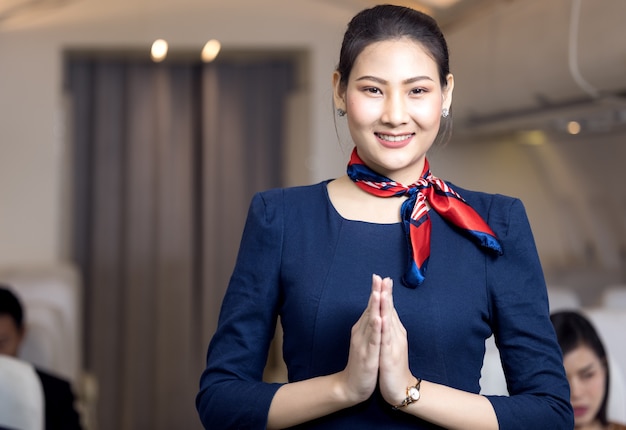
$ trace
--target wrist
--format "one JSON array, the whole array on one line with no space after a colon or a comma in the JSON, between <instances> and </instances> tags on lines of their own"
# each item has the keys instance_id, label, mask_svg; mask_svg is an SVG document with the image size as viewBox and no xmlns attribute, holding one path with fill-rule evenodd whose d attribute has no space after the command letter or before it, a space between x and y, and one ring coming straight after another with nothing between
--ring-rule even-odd
<instances>
[{"instance_id":1,"label":"wrist","mask_svg":"<svg viewBox=\"0 0 626 430\"><path fill-rule=\"evenodd\" d=\"M401 409L411 404L416 402L420 400L421 395L420 391L421 383L422 382L420 378L416 378L415 384L406 387L405 395L400 402L395 403L392 405L392 409L395 410Z\"/></svg>"},{"instance_id":2,"label":"wrist","mask_svg":"<svg viewBox=\"0 0 626 430\"><path fill-rule=\"evenodd\" d=\"M349 382L349 377L344 370L333 375L333 394L338 403L345 407L350 407L367 400L372 393L362 393L355 389Z\"/></svg>"}]
</instances>

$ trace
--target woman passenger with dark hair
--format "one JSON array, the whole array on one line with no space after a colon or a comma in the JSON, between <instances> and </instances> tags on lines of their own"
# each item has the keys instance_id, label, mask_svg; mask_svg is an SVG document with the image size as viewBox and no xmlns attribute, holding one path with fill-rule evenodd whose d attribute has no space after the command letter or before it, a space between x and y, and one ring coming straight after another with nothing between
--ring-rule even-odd
<instances>
[{"instance_id":1,"label":"woman passenger with dark hair","mask_svg":"<svg viewBox=\"0 0 626 430\"><path fill-rule=\"evenodd\" d=\"M609 422L607 418L607 407L610 377L607 356L604 346L597 332L589 320L579 312L573 311L560 311L552 314L551 318L563 356L565 370L570 385L571 401L574 410L576 430L626 430L626 425Z\"/></svg>"}]
</instances>

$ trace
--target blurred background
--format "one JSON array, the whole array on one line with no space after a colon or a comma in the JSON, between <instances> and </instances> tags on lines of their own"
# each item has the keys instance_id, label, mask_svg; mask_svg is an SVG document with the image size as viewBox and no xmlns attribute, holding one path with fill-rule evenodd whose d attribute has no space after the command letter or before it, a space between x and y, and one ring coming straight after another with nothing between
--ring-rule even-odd
<instances>
[{"instance_id":1,"label":"blurred background","mask_svg":"<svg viewBox=\"0 0 626 430\"><path fill-rule=\"evenodd\" d=\"M344 174L351 144L343 121L334 117L330 82L347 22L358 11L377 3L369 0L151 0L0 0L0 280L14 285L29 298L33 289L66 299L60 311L50 311L38 300L40 310L30 312L32 325L65 328L31 341L25 356L71 379L79 395L86 427L93 429L200 429L193 403L208 341L214 331L221 299L233 266L249 200L254 192L271 187L307 184ZM452 110L453 132L449 141L435 146L429 155L434 174L466 188L519 196L526 206L550 291L566 292L575 307L602 309L610 291L626 291L626 113L626 3L622 0L427 0L390 2L423 10L435 16L448 40L455 86ZM271 354L269 368L281 366ZM268 372L268 378L280 378L280 372Z\"/></svg>"}]
</instances>

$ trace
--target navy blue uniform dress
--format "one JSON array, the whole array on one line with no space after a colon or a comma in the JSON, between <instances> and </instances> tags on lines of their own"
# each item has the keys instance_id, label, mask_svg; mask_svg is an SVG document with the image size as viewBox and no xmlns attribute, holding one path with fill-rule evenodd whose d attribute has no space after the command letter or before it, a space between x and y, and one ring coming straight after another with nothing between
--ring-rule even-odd
<instances>
[{"instance_id":1,"label":"navy blue uniform dress","mask_svg":"<svg viewBox=\"0 0 626 430\"><path fill-rule=\"evenodd\" d=\"M368 304L372 273L394 280L394 303L408 334L410 371L422 379L478 394L486 338L494 333L502 358L510 396L490 396L501 429L573 429L573 418L561 354L550 320L545 282L525 210L519 199L469 191L454 187L487 222L503 244L504 254L499 256L484 251L431 210L432 227L430 259L424 283L413 290L400 283L407 264L407 247L401 223L379 224L343 219L331 204L325 181L316 185L272 190L258 194L252 199L236 265L222 305L218 327L208 349L207 366L202 375L196 406L206 429L265 429L271 399L281 385L262 382L262 376L278 316L284 329L283 352L290 382L338 372L346 366L352 327ZM435 426L403 412L393 411L377 390L368 401L300 426L307 429L431 429Z\"/></svg>"}]
</instances>

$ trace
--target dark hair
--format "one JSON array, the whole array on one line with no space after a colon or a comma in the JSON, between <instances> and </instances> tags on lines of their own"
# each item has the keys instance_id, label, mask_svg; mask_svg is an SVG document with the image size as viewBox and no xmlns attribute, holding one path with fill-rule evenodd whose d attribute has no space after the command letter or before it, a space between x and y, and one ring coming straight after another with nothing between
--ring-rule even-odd
<instances>
[{"instance_id":1,"label":"dark hair","mask_svg":"<svg viewBox=\"0 0 626 430\"><path fill-rule=\"evenodd\" d=\"M439 77L442 87L446 86L449 69L449 57L447 44L443 35L436 22L432 17L416 10L406 7L385 4L363 10L353 17L349 23L342 42L339 63L336 70L339 72L342 86L346 86L355 61L359 54L368 46L373 43L393 39L408 37L421 44L429 53L438 66Z\"/></svg>"},{"instance_id":2,"label":"dark hair","mask_svg":"<svg viewBox=\"0 0 626 430\"><path fill-rule=\"evenodd\" d=\"M586 346L591 349L605 366L606 372L605 390L602 402L596 418L600 420L603 425L607 425L607 407L610 376L605 348L597 332L589 320L577 311L560 311L552 314L550 318L555 329L556 334L563 356L581 346Z\"/></svg>"},{"instance_id":3,"label":"dark hair","mask_svg":"<svg viewBox=\"0 0 626 430\"><path fill-rule=\"evenodd\" d=\"M23 328L23 309L21 304L18 298L11 290L8 286L0 284L0 315L8 315L13 318L17 328L21 331Z\"/></svg>"}]
</instances>

